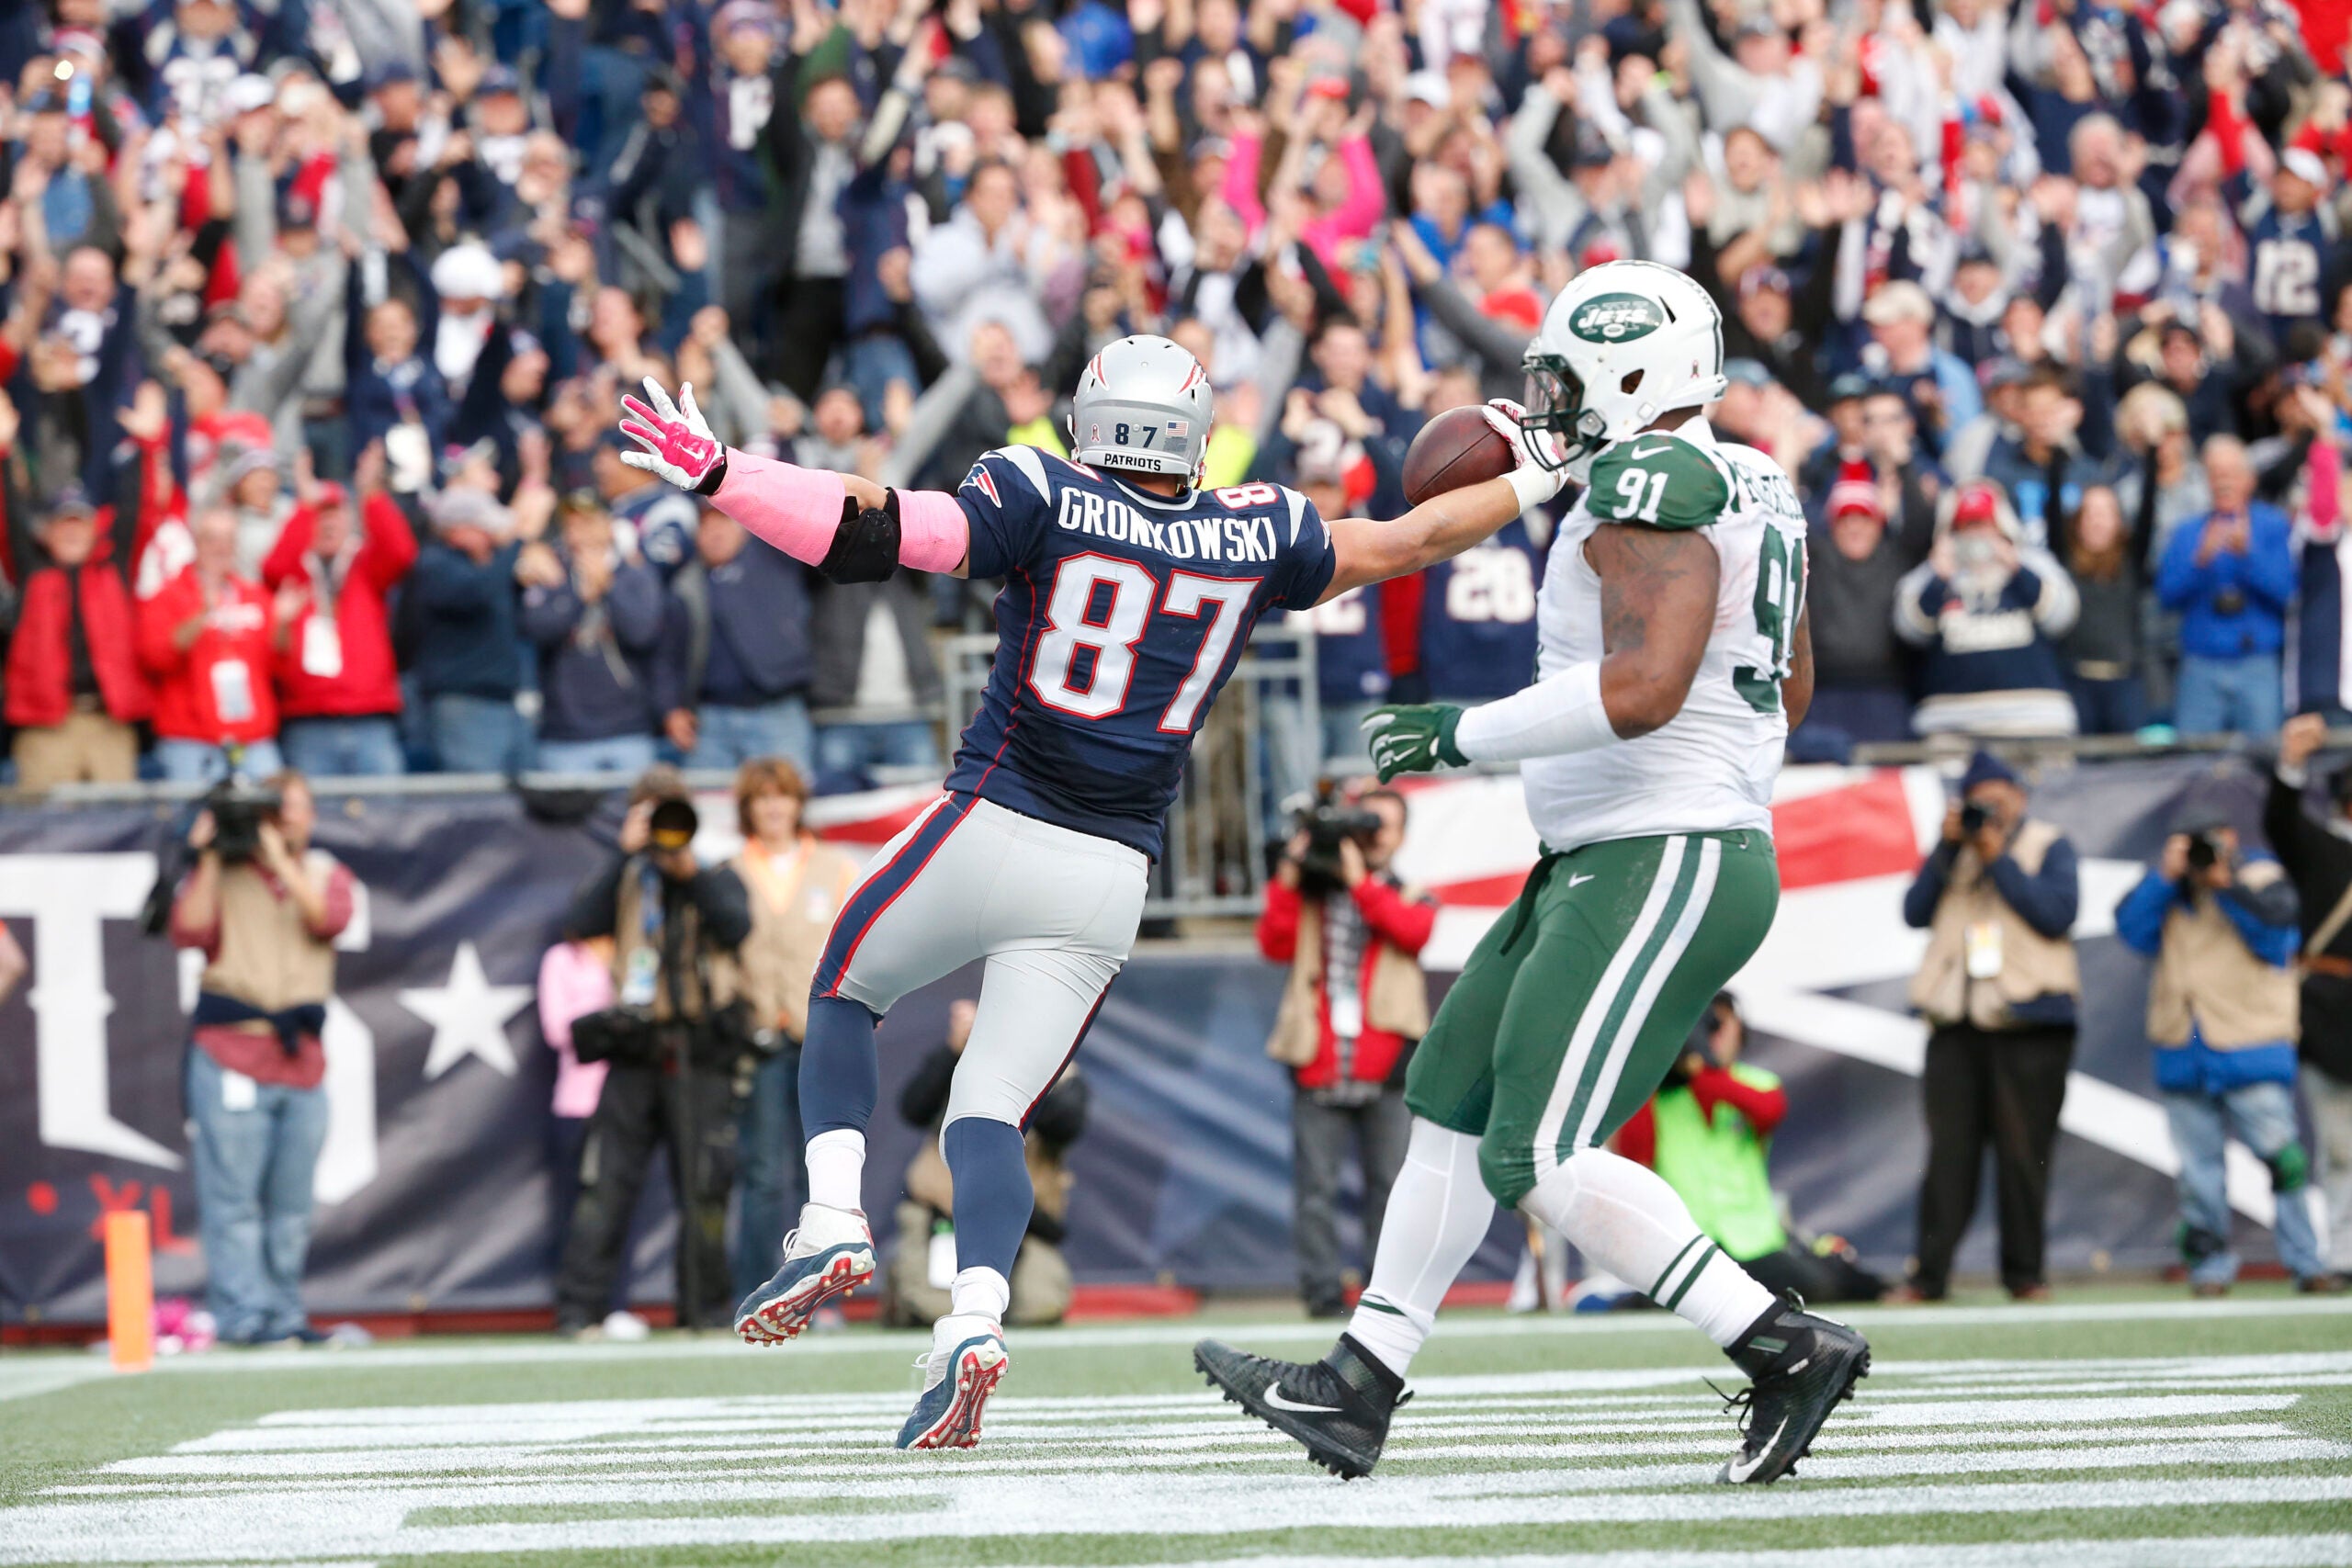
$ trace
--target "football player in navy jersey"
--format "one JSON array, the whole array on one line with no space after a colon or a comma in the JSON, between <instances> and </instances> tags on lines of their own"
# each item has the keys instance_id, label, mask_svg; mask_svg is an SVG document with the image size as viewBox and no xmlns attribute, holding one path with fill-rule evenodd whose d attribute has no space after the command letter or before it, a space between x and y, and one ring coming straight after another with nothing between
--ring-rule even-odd
<instances>
[{"instance_id":1,"label":"football player in navy jersey","mask_svg":"<svg viewBox=\"0 0 2352 1568\"><path fill-rule=\"evenodd\" d=\"M1012 1267L1033 1204L1021 1127L1076 1048L1136 933L1151 861L1194 735L1257 618L1274 609L1305 608L1460 553L1557 492L1563 479L1507 403L1487 411L1520 458L1512 474L1432 499L1394 521L1325 520L1300 493L1269 483L1198 489L1213 407L1206 372L1170 340L1136 335L1103 347L1080 375L1069 423L1073 461L1016 446L983 455L955 494L888 490L854 476L802 468L721 447L684 388L677 404L649 380L649 402L626 398L621 430L643 448L623 459L701 495L769 542L839 582L880 581L899 567L1006 580L996 604L1000 640L989 685L964 736L943 796L879 855L837 919L813 983L800 1080L810 1196L776 1275L740 1306L737 1329L752 1343L780 1343L800 1333L819 1305L872 1278L875 1244L860 1202L865 1127L879 1091L874 1027L897 998L978 958L987 962L977 1021L956 1074L941 1141L954 1179L956 1263L950 1314L936 1325L924 1390L898 1438L902 1448L970 1447L1007 1360L1001 1328Z\"/></svg>"}]
</instances>

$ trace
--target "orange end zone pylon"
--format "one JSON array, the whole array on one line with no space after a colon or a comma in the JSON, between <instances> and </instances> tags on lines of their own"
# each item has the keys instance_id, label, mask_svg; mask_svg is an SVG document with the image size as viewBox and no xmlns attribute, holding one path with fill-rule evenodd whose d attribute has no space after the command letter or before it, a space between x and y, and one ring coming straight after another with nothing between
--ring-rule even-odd
<instances>
[{"instance_id":1,"label":"orange end zone pylon","mask_svg":"<svg viewBox=\"0 0 2352 1568\"><path fill-rule=\"evenodd\" d=\"M105 1221L105 1249L111 1362L116 1371L144 1371L153 1364L152 1247L149 1215L141 1210L109 1213Z\"/></svg>"}]
</instances>

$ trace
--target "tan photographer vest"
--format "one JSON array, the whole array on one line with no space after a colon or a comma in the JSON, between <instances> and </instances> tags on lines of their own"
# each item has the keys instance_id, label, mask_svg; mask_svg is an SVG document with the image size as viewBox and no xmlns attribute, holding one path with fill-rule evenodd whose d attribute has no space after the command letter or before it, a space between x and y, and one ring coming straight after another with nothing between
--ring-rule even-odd
<instances>
[{"instance_id":1,"label":"tan photographer vest","mask_svg":"<svg viewBox=\"0 0 2352 1568\"><path fill-rule=\"evenodd\" d=\"M746 887L752 917L752 931L737 953L744 989L759 1026L780 1028L796 1041L805 1037L808 990L834 919L856 881L856 868L846 854L809 835L803 835L801 852L782 871L758 844L748 841L730 863Z\"/></svg>"},{"instance_id":2,"label":"tan photographer vest","mask_svg":"<svg viewBox=\"0 0 2352 1568\"><path fill-rule=\"evenodd\" d=\"M1306 897L1302 902L1296 942L1288 982L1266 1049L1269 1056L1294 1070L1312 1065L1318 1052L1321 1034L1320 1001L1325 964L1321 901ZM1371 982L1364 1000L1366 1027L1416 1041L1427 1032L1430 1021L1426 978L1417 962L1368 931L1364 960L1371 964Z\"/></svg>"},{"instance_id":3,"label":"tan photographer vest","mask_svg":"<svg viewBox=\"0 0 2352 1568\"><path fill-rule=\"evenodd\" d=\"M1932 1024L1943 1026L1966 1022L1991 1032L2016 1027L2012 1008L2054 993L2080 998L2081 982L2076 954L2070 937L2048 938L2037 931L2000 897L1972 844L1958 853L1930 925L1928 949L1908 990L1911 1005ZM2037 874L2050 848L2061 836L2054 828L2030 818L2020 824L2006 852L2028 874ZM1993 977L1971 980L1968 970L1969 930L1977 925L1990 925L1998 946L2000 969Z\"/></svg>"},{"instance_id":4,"label":"tan photographer vest","mask_svg":"<svg viewBox=\"0 0 2352 1568\"><path fill-rule=\"evenodd\" d=\"M2166 916L2149 994L2147 1029L2152 1043L2164 1047L2187 1044L2193 1027L2207 1046L2222 1051L2296 1040L2300 1022L2300 980L2293 968L2270 965L2252 952L2214 897L2201 895L2191 908L2174 907ZM2238 868L2238 881L2250 887L2267 886L2285 874L2276 861L2257 861Z\"/></svg>"},{"instance_id":5,"label":"tan photographer vest","mask_svg":"<svg viewBox=\"0 0 2352 1568\"><path fill-rule=\"evenodd\" d=\"M298 1005L326 1002L334 991L334 953L332 942L314 937L305 923L300 907L289 894L276 892L256 866L239 863L222 868L220 877L220 939L217 956L207 965L200 982L202 989L242 1001L263 1011L275 1013ZM304 872L321 886L336 863L322 851L312 848L303 858ZM256 1021L230 1027L254 1033L269 1033L269 1023Z\"/></svg>"},{"instance_id":6,"label":"tan photographer vest","mask_svg":"<svg viewBox=\"0 0 2352 1568\"><path fill-rule=\"evenodd\" d=\"M704 947L700 911L689 900L683 901L677 918L681 924L676 950L690 959L683 973L663 978L656 987L650 1013L657 1021L682 1016L688 1021L704 1020L733 1002L743 989L735 953L722 950L706 954L698 964L691 961ZM612 971L616 997L625 995L633 953L648 946L643 919L643 858L632 856L624 868L617 886ZM707 976L710 995L702 994Z\"/></svg>"}]
</instances>

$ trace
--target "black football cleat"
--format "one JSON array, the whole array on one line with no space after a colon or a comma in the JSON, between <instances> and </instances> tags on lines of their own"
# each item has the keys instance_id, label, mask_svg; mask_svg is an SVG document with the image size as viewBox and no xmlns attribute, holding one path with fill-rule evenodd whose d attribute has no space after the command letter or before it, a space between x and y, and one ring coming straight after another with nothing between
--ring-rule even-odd
<instances>
[{"instance_id":1,"label":"black football cleat","mask_svg":"<svg viewBox=\"0 0 2352 1568\"><path fill-rule=\"evenodd\" d=\"M1768 1484L1792 1472L1837 1404L1851 1397L1857 1382L1868 1373L1871 1350L1862 1337L1846 1325L1804 1311L1801 1298L1790 1292L1785 1302L1758 1318L1726 1353L1750 1375L1750 1386L1727 1399L1727 1406L1743 1408L1740 1449L1718 1473L1719 1483Z\"/></svg>"},{"instance_id":2,"label":"black football cleat","mask_svg":"<svg viewBox=\"0 0 2352 1568\"><path fill-rule=\"evenodd\" d=\"M1193 1357L1195 1366L1224 1396L1305 1447L1312 1461L1345 1480L1368 1475L1379 1458L1393 1413L1410 1398L1401 1380L1344 1334L1322 1361L1302 1364L1258 1357L1209 1338L1197 1343Z\"/></svg>"}]
</instances>

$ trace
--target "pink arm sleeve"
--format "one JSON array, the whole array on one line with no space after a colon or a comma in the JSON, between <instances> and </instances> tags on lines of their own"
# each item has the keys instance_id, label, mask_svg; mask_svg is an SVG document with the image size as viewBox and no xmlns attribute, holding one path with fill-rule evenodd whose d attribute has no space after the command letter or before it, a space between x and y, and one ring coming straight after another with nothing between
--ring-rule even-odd
<instances>
[{"instance_id":1,"label":"pink arm sleeve","mask_svg":"<svg viewBox=\"0 0 2352 1568\"><path fill-rule=\"evenodd\" d=\"M965 564L970 550L969 521L961 505L950 495L933 491L899 491L900 562L912 570L950 573Z\"/></svg>"},{"instance_id":2,"label":"pink arm sleeve","mask_svg":"<svg viewBox=\"0 0 2352 1568\"><path fill-rule=\"evenodd\" d=\"M1258 183L1262 147L1258 136L1246 132L1234 136L1222 195L1244 221L1246 231L1253 238L1267 218L1259 195Z\"/></svg>"},{"instance_id":3,"label":"pink arm sleeve","mask_svg":"<svg viewBox=\"0 0 2352 1568\"><path fill-rule=\"evenodd\" d=\"M846 490L841 474L763 458L730 448L726 455L727 473L711 500L716 506L767 543L808 565L820 565L830 552L841 523Z\"/></svg>"},{"instance_id":4,"label":"pink arm sleeve","mask_svg":"<svg viewBox=\"0 0 2352 1568\"><path fill-rule=\"evenodd\" d=\"M2308 456L2307 507L2313 529L2321 537L2332 537L2342 518L2340 491L2342 454L2334 441L2314 441Z\"/></svg>"},{"instance_id":5,"label":"pink arm sleeve","mask_svg":"<svg viewBox=\"0 0 2352 1568\"><path fill-rule=\"evenodd\" d=\"M1334 230L1343 237L1362 239L1370 235L1385 209L1385 200L1378 166L1368 138L1353 137L1340 142L1338 152L1350 176L1350 195L1332 216Z\"/></svg>"}]
</instances>

